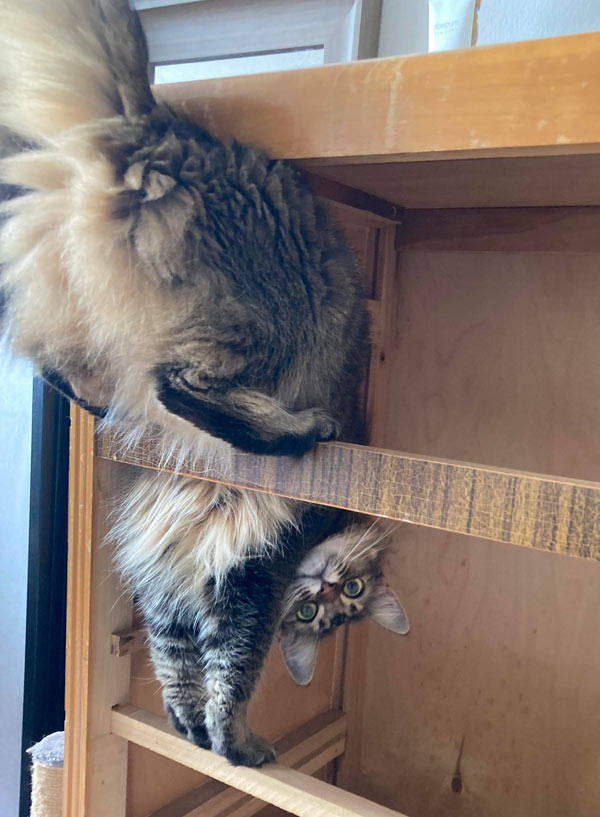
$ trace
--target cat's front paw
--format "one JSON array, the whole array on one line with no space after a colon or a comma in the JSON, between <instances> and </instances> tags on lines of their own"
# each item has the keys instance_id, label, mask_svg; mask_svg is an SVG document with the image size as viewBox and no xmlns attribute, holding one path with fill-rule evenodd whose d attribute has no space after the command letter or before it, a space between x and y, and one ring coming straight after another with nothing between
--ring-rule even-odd
<instances>
[{"instance_id":1,"label":"cat's front paw","mask_svg":"<svg viewBox=\"0 0 600 817\"><path fill-rule=\"evenodd\" d=\"M318 442L330 441L338 438L341 428L339 423L323 410L315 408L304 410L297 415L301 420L302 431L289 438L290 450L283 452L298 456L303 454L309 450Z\"/></svg>"},{"instance_id":2,"label":"cat's front paw","mask_svg":"<svg viewBox=\"0 0 600 817\"><path fill-rule=\"evenodd\" d=\"M168 714L171 726L188 739L189 741L202 748L207 749L211 749L211 742L205 725L203 721L195 723L183 723L179 718L171 706L167 705L166 710Z\"/></svg>"},{"instance_id":3,"label":"cat's front paw","mask_svg":"<svg viewBox=\"0 0 600 817\"><path fill-rule=\"evenodd\" d=\"M258 767L274 761L276 756L275 750L271 743L261 736L251 732L250 731L243 742L235 745L226 745L220 753L224 755L231 764L235 766L239 766Z\"/></svg>"},{"instance_id":4,"label":"cat's front paw","mask_svg":"<svg viewBox=\"0 0 600 817\"><path fill-rule=\"evenodd\" d=\"M311 409L314 423L312 434L313 442L326 441L330 441L338 438L341 430L340 424L334 419L321 409Z\"/></svg>"}]
</instances>

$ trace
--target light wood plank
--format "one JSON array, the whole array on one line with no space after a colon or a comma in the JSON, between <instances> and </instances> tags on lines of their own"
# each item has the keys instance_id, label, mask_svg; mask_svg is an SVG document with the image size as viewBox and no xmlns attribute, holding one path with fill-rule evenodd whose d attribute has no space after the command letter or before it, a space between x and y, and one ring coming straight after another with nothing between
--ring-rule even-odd
<instances>
[{"instance_id":1,"label":"light wood plank","mask_svg":"<svg viewBox=\"0 0 600 817\"><path fill-rule=\"evenodd\" d=\"M275 743L279 764L291 767L305 774L312 775L344 752L347 724L347 717L339 711L330 711L319 716ZM198 788L188 793L153 813L150 817L218 817L222 814L252 815L264 807L264 803L213 779Z\"/></svg>"},{"instance_id":2,"label":"light wood plank","mask_svg":"<svg viewBox=\"0 0 600 817\"><path fill-rule=\"evenodd\" d=\"M111 656L108 647L111 630L126 627L131 623L131 604L111 570L111 548L99 546L106 534L105 505L117 483L115 467L95 460L93 450L93 419L74 405L71 411L70 475L69 486L69 539L65 746L65 817L103 817L108 813L113 817L126 817L127 743L110 732L110 710L113 705L127 700L129 685L129 660Z\"/></svg>"},{"instance_id":3,"label":"light wood plank","mask_svg":"<svg viewBox=\"0 0 600 817\"><path fill-rule=\"evenodd\" d=\"M226 760L209 751L196 747L173 731L164 720L153 714L128 706L115 708L112 713L112 731L117 735L196 770L265 802L270 803L300 817L398 817L398 813L294 770L275 764L258 769L231 766Z\"/></svg>"},{"instance_id":4,"label":"light wood plank","mask_svg":"<svg viewBox=\"0 0 600 817\"><path fill-rule=\"evenodd\" d=\"M514 544L596 559L600 559L600 484L426 457L420 457L379 449L340 443L320 444L301 459L234 455L232 468L206 469L201 462L184 461L179 467L179 474L268 492L298 499ZM160 464L151 438L124 452L110 434L104 433L97 440L97 457L154 469L173 471L178 467L175 461Z\"/></svg>"},{"instance_id":5,"label":"light wood plank","mask_svg":"<svg viewBox=\"0 0 600 817\"><path fill-rule=\"evenodd\" d=\"M388 161L419 155L423 157L497 155L531 155L544 148L558 155L580 151L598 152L600 141L600 34L587 34L438 53L350 63L296 71L157 86L154 91L162 99L225 138L233 137L261 146L277 157L347 162L359 160Z\"/></svg>"}]
</instances>

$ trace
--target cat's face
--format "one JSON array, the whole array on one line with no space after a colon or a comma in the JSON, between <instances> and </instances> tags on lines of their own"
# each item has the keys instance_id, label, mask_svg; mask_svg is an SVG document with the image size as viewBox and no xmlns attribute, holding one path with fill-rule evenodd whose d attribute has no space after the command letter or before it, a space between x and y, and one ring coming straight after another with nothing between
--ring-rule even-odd
<instances>
[{"instance_id":1,"label":"cat's face","mask_svg":"<svg viewBox=\"0 0 600 817\"><path fill-rule=\"evenodd\" d=\"M279 636L280 647L288 670L297 683L303 685L309 684L313 677L320 640L345 622L366 617L397 633L406 634L409 630L408 618L401 604L385 582L382 572L383 540L388 533L377 525L352 527L330 537L307 553L298 568L296 577L288 589L284 603Z\"/></svg>"}]
</instances>

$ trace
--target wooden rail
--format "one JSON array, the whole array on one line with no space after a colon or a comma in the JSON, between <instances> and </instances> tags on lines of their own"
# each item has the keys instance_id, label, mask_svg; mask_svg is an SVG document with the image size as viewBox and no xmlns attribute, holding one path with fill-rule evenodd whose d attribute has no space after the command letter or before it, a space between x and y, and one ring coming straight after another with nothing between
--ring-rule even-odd
<instances>
[{"instance_id":1,"label":"wooden rail","mask_svg":"<svg viewBox=\"0 0 600 817\"><path fill-rule=\"evenodd\" d=\"M596 33L470 49L330 65L319 68L162 85L153 89L160 99L204 125L216 135L258 145L279 158L315 159L321 163L348 163L359 160L389 162L417 157L530 155L545 152L563 154L578 151L597 152L600 132L600 42Z\"/></svg>"},{"instance_id":2,"label":"wooden rail","mask_svg":"<svg viewBox=\"0 0 600 817\"><path fill-rule=\"evenodd\" d=\"M290 767L307 775L313 775L345 751L347 716L339 711L331 710L314 718L278 741L276 745L279 765ZM264 802L216 780L207 780L203 784L157 810L149 817L226 817L249 817L264 807Z\"/></svg>"},{"instance_id":3,"label":"wooden rail","mask_svg":"<svg viewBox=\"0 0 600 817\"><path fill-rule=\"evenodd\" d=\"M207 469L201 461L161 462L151 439L144 440L123 452L117 440L108 432L97 438L96 455L101 458L139 466L276 494L300 500L338 507L397 520L509 543L594 559L600 559L600 484L447 460L421 457L380 449L340 443L321 444L300 459L257 456L235 453L229 467Z\"/></svg>"},{"instance_id":4,"label":"wooden rail","mask_svg":"<svg viewBox=\"0 0 600 817\"><path fill-rule=\"evenodd\" d=\"M228 761L207 750L200 749L178 735L158 715L130 706L122 706L112 710L112 733L195 770L253 797L276 806L300 817L403 817L396 812L311 777L303 772L276 763L257 769L231 766ZM299 768L310 768L309 760L324 752L317 762L323 765L343 752L345 729L345 716L341 715L330 724L317 731L282 756L282 760L295 760ZM326 754L327 746L334 747Z\"/></svg>"}]
</instances>

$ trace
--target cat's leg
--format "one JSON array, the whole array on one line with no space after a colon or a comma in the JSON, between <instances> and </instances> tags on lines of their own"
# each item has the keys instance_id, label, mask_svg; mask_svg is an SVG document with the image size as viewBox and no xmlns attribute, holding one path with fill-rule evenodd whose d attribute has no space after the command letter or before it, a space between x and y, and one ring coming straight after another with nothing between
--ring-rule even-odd
<instances>
[{"instance_id":1,"label":"cat's leg","mask_svg":"<svg viewBox=\"0 0 600 817\"><path fill-rule=\"evenodd\" d=\"M198 427L244 451L260 454L301 455L312 447L316 442L336 439L340 430L337 422L322 409L314 408L293 412L268 395L257 390L229 387L219 381L217 385L204 382L192 383L190 374L178 368L161 367L158 372L158 397L165 407L173 413L184 418Z\"/></svg>"},{"instance_id":2,"label":"cat's leg","mask_svg":"<svg viewBox=\"0 0 600 817\"><path fill-rule=\"evenodd\" d=\"M247 721L247 707L274 634L283 589L271 566L253 559L243 567L229 572L215 598L214 609L219 612L215 617L216 626L213 635L205 641L203 649L207 698L205 710L205 722L213 751L224 756L234 765L259 766L274 759L275 753L270 743L250 730Z\"/></svg>"},{"instance_id":3,"label":"cat's leg","mask_svg":"<svg viewBox=\"0 0 600 817\"><path fill-rule=\"evenodd\" d=\"M161 682L165 708L173 727L195 744L203 748L210 748L210 740L205 726L204 713L206 698L203 662L199 639L193 629L175 620L170 621L167 625L149 618L147 622L149 635L148 639L151 656L157 678Z\"/></svg>"}]
</instances>

